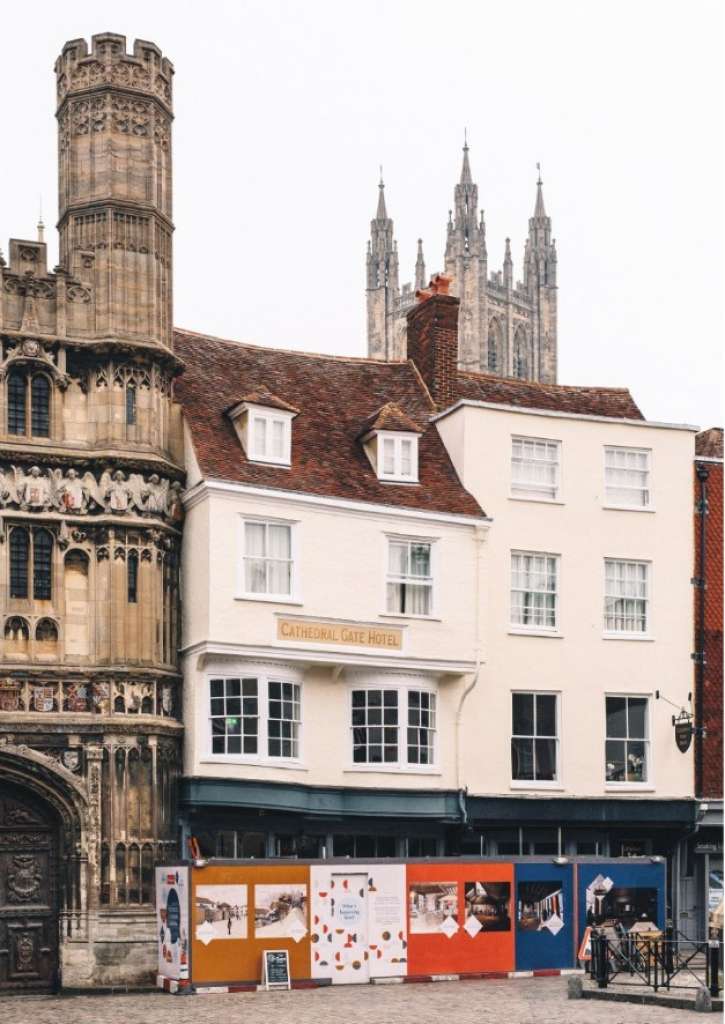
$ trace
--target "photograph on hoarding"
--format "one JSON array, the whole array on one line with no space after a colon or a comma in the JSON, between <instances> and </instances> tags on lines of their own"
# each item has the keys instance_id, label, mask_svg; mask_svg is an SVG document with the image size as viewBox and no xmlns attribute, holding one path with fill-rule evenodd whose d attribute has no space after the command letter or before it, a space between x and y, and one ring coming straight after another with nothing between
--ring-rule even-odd
<instances>
[{"instance_id":1,"label":"photograph on hoarding","mask_svg":"<svg viewBox=\"0 0 725 1024\"><path fill-rule=\"evenodd\" d=\"M458 927L458 883L451 881L441 882L422 882L411 885L409 891L409 907L410 923L409 930L411 934L425 934L452 931L456 931Z\"/></svg>"},{"instance_id":2,"label":"photograph on hoarding","mask_svg":"<svg viewBox=\"0 0 725 1024\"><path fill-rule=\"evenodd\" d=\"M195 936L206 944L214 939L247 939L247 885L197 885L195 891Z\"/></svg>"},{"instance_id":3,"label":"photograph on hoarding","mask_svg":"<svg viewBox=\"0 0 725 1024\"><path fill-rule=\"evenodd\" d=\"M482 932L497 932L510 931L511 925L509 906L511 891L510 882L487 882L471 881L464 884L466 920L464 926L467 932L473 936Z\"/></svg>"},{"instance_id":4,"label":"photograph on hoarding","mask_svg":"<svg viewBox=\"0 0 725 1024\"><path fill-rule=\"evenodd\" d=\"M267 938L288 937L298 941L307 933L307 886L298 884L279 884L275 885L256 885L254 891L255 909L255 938Z\"/></svg>"},{"instance_id":5,"label":"photograph on hoarding","mask_svg":"<svg viewBox=\"0 0 725 1024\"><path fill-rule=\"evenodd\" d=\"M658 898L657 889L653 887L639 887L617 886L610 877L598 874L586 889L586 917L587 925L615 926L620 925L629 931L636 925L640 931L646 926L651 929L657 929L660 923L658 919Z\"/></svg>"},{"instance_id":6,"label":"photograph on hoarding","mask_svg":"<svg viewBox=\"0 0 725 1024\"><path fill-rule=\"evenodd\" d=\"M564 904L561 880L524 881L518 883L517 910L518 930L529 932L548 930L552 935L556 935L564 925Z\"/></svg>"}]
</instances>

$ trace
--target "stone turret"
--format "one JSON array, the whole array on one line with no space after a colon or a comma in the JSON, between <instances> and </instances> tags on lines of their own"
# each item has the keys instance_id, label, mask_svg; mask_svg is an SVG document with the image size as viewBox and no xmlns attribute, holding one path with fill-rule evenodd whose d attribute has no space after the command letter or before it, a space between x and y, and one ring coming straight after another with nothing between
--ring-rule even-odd
<instances>
[{"instance_id":1,"label":"stone turret","mask_svg":"<svg viewBox=\"0 0 725 1024\"><path fill-rule=\"evenodd\" d=\"M172 166L171 139L173 66L153 43L136 40L132 54L126 54L126 37L107 33L93 37L90 53L84 39L67 42L55 66L58 98L60 263L65 273L80 279L90 298L68 309L68 333L83 337L105 337L172 348Z\"/></svg>"}]
</instances>

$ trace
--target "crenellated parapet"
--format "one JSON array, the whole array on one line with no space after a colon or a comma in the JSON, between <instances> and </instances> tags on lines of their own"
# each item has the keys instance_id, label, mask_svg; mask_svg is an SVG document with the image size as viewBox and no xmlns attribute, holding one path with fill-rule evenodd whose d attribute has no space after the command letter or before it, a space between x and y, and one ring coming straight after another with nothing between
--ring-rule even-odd
<instances>
[{"instance_id":1,"label":"crenellated parapet","mask_svg":"<svg viewBox=\"0 0 725 1024\"><path fill-rule=\"evenodd\" d=\"M174 70L172 63L162 55L161 50L152 42L135 39L132 54L126 53L126 36L113 33L102 33L92 36L90 51L86 39L75 39L66 43L55 65L58 104L59 108L69 94L94 91L112 86L133 93L150 94L171 113L172 107L172 82Z\"/></svg>"}]
</instances>

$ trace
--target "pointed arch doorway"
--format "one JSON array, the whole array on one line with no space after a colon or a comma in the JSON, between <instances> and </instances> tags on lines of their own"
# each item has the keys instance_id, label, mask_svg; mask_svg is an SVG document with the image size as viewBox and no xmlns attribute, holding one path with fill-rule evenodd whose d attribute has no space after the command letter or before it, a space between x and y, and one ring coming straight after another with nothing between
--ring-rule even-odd
<instances>
[{"instance_id":1,"label":"pointed arch doorway","mask_svg":"<svg viewBox=\"0 0 725 1024\"><path fill-rule=\"evenodd\" d=\"M58 874L59 826L53 811L42 799L19 786L3 784L0 793L0 995L26 991L52 991L57 987L59 955Z\"/></svg>"}]
</instances>

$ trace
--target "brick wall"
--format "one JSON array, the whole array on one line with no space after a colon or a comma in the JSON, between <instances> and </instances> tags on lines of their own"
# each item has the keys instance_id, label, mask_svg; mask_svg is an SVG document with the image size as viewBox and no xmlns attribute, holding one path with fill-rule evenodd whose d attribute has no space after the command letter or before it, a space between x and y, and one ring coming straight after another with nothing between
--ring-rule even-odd
<instances>
[{"instance_id":1,"label":"brick wall","mask_svg":"<svg viewBox=\"0 0 725 1024\"><path fill-rule=\"evenodd\" d=\"M457 398L458 330L459 298L445 294L434 293L413 307L407 315L407 356L414 361L426 384L436 405L440 408L450 406Z\"/></svg>"},{"instance_id":2,"label":"brick wall","mask_svg":"<svg viewBox=\"0 0 725 1024\"><path fill-rule=\"evenodd\" d=\"M703 776L702 798L723 798L723 463L703 462L710 472L707 481L708 512L705 522L705 573L706 579L705 602L705 664L702 713L706 736L702 742ZM696 562L695 575L701 576L699 543L700 515L696 513L694 518ZM698 593L695 589L695 617L696 629L698 624ZM695 501L699 501L700 489L699 482L695 474Z\"/></svg>"}]
</instances>

